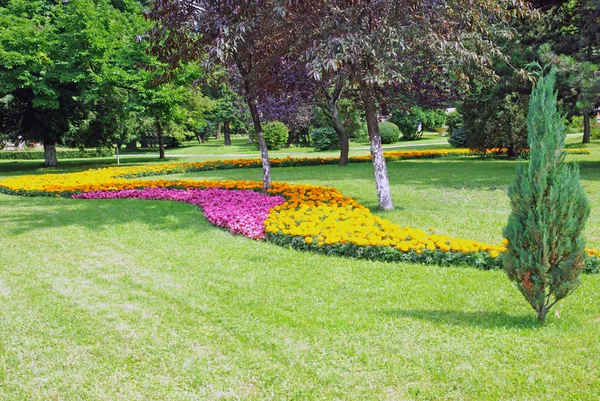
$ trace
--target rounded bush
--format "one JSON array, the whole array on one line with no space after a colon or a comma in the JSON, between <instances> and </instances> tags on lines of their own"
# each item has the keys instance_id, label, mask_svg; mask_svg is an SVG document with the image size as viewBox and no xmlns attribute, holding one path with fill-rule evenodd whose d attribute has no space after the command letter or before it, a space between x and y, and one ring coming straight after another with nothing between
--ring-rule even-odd
<instances>
[{"instance_id":1,"label":"rounded bush","mask_svg":"<svg viewBox=\"0 0 600 401\"><path fill-rule=\"evenodd\" d=\"M267 145L267 149L272 150L277 150L283 148L287 143L289 134L289 130L284 123L278 121L275 121L263 124L262 128L264 137ZM253 141L258 145L257 135L253 131L252 136Z\"/></svg>"},{"instance_id":2,"label":"rounded bush","mask_svg":"<svg viewBox=\"0 0 600 401\"><path fill-rule=\"evenodd\" d=\"M400 131L397 125L390 122L386 121L378 124L381 138L383 144L389 144L394 143L398 141L400 136Z\"/></svg>"},{"instance_id":3,"label":"rounded bush","mask_svg":"<svg viewBox=\"0 0 600 401\"><path fill-rule=\"evenodd\" d=\"M462 126L463 122L462 116L459 112L455 110L448 114L446 120L446 124L448 127L448 133L451 137L452 136L454 129L459 128L457 127Z\"/></svg>"},{"instance_id":4,"label":"rounded bush","mask_svg":"<svg viewBox=\"0 0 600 401\"><path fill-rule=\"evenodd\" d=\"M340 144L339 137L333 128L316 128L311 131L311 139L314 145L314 149L317 151L334 150L340 150Z\"/></svg>"}]
</instances>

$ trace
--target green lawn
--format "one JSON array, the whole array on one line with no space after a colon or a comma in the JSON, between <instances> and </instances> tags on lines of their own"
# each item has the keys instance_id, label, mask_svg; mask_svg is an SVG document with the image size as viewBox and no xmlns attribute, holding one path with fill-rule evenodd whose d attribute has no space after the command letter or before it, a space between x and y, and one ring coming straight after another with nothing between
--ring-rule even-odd
<instances>
[{"instance_id":1,"label":"green lawn","mask_svg":"<svg viewBox=\"0 0 600 401\"><path fill-rule=\"evenodd\" d=\"M0 400L440 400L596 400L600 398L600 276L583 276L581 288L559 305L561 318L552 315L547 326L538 326L533 311L502 273L466 268L443 268L346 259L303 253L231 235L210 225L192 205L155 201L123 200L88 201L50 198L0 197ZM398 223L423 228L434 226L437 232L498 243L509 210L506 187L513 178L516 162L452 158L387 163L396 209L382 215ZM377 202L370 164L352 164L344 168L328 166L273 169L274 180L334 186L373 209ZM600 143L593 143L592 154L568 158L580 160L583 182L593 205L600 205ZM248 169L186 174L187 178L260 179L260 169ZM38 162L0 163L0 177L42 173ZM600 211L594 207L586 232L590 246L600 248ZM58 172L75 171L109 161L64 162ZM141 157L127 162L149 162Z\"/></svg>"}]
</instances>

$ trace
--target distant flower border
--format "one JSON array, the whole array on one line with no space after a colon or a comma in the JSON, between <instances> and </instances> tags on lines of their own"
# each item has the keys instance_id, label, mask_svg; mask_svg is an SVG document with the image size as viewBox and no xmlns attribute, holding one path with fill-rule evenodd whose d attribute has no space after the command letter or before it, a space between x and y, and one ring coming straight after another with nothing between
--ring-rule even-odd
<instances>
[{"instance_id":1,"label":"distant flower border","mask_svg":"<svg viewBox=\"0 0 600 401\"><path fill-rule=\"evenodd\" d=\"M331 255L380 260L442 265L469 265L484 269L500 269L502 264L500 255L506 247L436 234L432 228L427 232L409 227L402 227L373 214L353 199L343 195L335 188L274 182L269 192L273 199L257 197L258 208L252 208L249 203L242 207L233 207L235 213L225 216L208 206L210 199L220 196L231 197L222 190L249 191L260 191L263 183L247 181L143 180L138 177L143 177L222 168L237 168L254 167L255 160L236 160L123 167L113 167L76 173L17 177L0 180L0 192L29 196L56 196L92 199L130 197L145 199L164 199L190 202L204 208L204 213L212 223L248 237L265 240L284 246ZM410 151L386 153L386 157L400 159L470 155L474 153L468 150L445 149L434 151ZM288 159L272 159L273 165L306 165L300 163L327 164L329 159ZM589 249L585 272L600 273L600 252ZM238 197L236 201L223 206L231 207L236 202L244 203ZM212 191L209 197L203 198L204 191Z\"/></svg>"}]
</instances>

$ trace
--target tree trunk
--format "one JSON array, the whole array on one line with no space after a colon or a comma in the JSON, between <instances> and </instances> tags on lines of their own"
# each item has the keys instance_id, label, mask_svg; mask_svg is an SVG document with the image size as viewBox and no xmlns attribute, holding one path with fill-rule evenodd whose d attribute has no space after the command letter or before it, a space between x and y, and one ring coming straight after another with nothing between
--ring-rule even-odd
<instances>
[{"instance_id":1,"label":"tree trunk","mask_svg":"<svg viewBox=\"0 0 600 401\"><path fill-rule=\"evenodd\" d=\"M583 113L584 121L584 128L583 139L582 143L586 144L591 142L591 133L590 118L590 114L587 110Z\"/></svg>"},{"instance_id":2,"label":"tree trunk","mask_svg":"<svg viewBox=\"0 0 600 401\"><path fill-rule=\"evenodd\" d=\"M544 305L536 310L538 318L538 322L542 324L544 324L545 323L548 310L547 309Z\"/></svg>"},{"instance_id":3,"label":"tree trunk","mask_svg":"<svg viewBox=\"0 0 600 401\"><path fill-rule=\"evenodd\" d=\"M251 84L246 77L244 80L247 101L252 118L259 147L261 151L261 156L263 172L263 189L265 192L271 187L270 168L270 164L268 156L268 151L266 142L262 132L262 128L254 94Z\"/></svg>"},{"instance_id":4,"label":"tree trunk","mask_svg":"<svg viewBox=\"0 0 600 401\"><path fill-rule=\"evenodd\" d=\"M137 151L139 150L137 146L137 141L134 140L126 144L125 150L130 151Z\"/></svg>"},{"instance_id":5,"label":"tree trunk","mask_svg":"<svg viewBox=\"0 0 600 401\"><path fill-rule=\"evenodd\" d=\"M380 210L392 210L394 207L392 201L391 193L387 174L387 170L378 125L374 90L371 84L361 82L360 86L361 96L363 101L370 141L370 148L372 161L373 165Z\"/></svg>"},{"instance_id":6,"label":"tree trunk","mask_svg":"<svg viewBox=\"0 0 600 401\"><path fill-rule=\"evenodd\" d=\"M224 137L224 142L225 146L231 146L231 137L230 130L229 121L224 121L223 125Z\"/></svg>"},{"instance_id":7,"label":"tree trunk","mask_svg":"<svg viewBox=\"0 0 600 401\"><path fill-rule=\"evenodd\" d=\"M157 117L155 121L156 133L159 144L159 158L161 159L165 159L164 137L161 122L159 117Z\"/></svg>"},{"instance_id":8,"label":"tree trunk","mask_svg":"<svg viewBox=\"0 0 600 401\"><path fill-rule=\"evenodd\" d=\"M216 131L216 139L220 139L221 137L222 123L220 120L217 124Z\"/></svg>"},{"instance_id":9,"label":"tree trunk","mask_svg":"<svg viewBox=\"0 0 600 401\"><path fill-rule=\"evenodd\" d=\"M333 127L339 138L340 142L340 153L339 166L346 166L348 161L349 151L349 139L344 127L340 120L338 107L337 103L334 99L328 100L328 106L331 117Z\"/></svg>"},{"instance_id":10,"label":"tree trunk","mask_svg":"<svg viewBox=\"0 0 600 401\"><path fill-rule=\"evenodd\" d=\"M196 137L199 144L202 144L203 142L202 138L200 134L201 133L196 133Z\"/></svg>"},{"instance_id":11,"label":"tree trunk","mask_svg":"<svg viewBox=\"0 0 600 401\"><path fill-rule=\"evenodd\" d=\"M56 143L53 141L45 141L44 143L45 159L44 167L56 167L58 163L57 159L56 148Z\"/></svg>"},{"instance_id":12,"label":"tree trunk","mask_svg":"<svg viewBox=\"0 0 600 401\"><path fill-rule=\"evenodd\" d=\"M293 145L298 145L299 143L299 141L298 132L294 130L289 132L287 143L287 147L291 147Z\"/></svg>"},{"instance_id":13,"label":"tree trunk","mask_svg":"<svg viewBox=\"0 0 600 401\"><path fill-rule=\"evenodd\" d=\"M236 61L239 72L243 79L244 83L245 96L250 112L252 118L259 147L261 151L261 157L263 173L263 191L266 192L271 187L270 166L270 162L268 156L268 151L266 142L262 132L262 128L258 111L254 89L252 85L251 79L249 76L252 70L252 60L249 55L245 60L239 57Z\"/></svg>"}]
</instances>

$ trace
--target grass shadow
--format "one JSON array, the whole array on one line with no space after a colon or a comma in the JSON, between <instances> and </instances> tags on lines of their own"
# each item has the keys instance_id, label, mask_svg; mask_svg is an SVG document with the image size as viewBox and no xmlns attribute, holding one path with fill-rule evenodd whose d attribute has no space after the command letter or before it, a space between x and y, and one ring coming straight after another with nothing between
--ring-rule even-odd
<instances>
[{"instance_id":1,"label":"grass shadow","mask_svg":"<svg viewBox=\"0 0 600 401\"><path fill-rule=\"evenodd\" d=\"M475 311L463 311L436 309L407 309L405 310L396 310L384 311L383 313L389 316L407 318L428 321L432 323L456 326L462 326L479 327L489 329L509 328L510 329L526 329L539 327L540 324L530 315L514 315L501 312Z\"/></svg>"},{"instance_id":2,"label":"grass shadow","mask_svg":"<svg viewBox=\"0 0 600 401\"><path fill-rule=\"evenodd\" d=\"M123 226L133 223L143 224L159 230L192 230L205 231L213 227L208 221L200 209L196 206L182 202L129 199L99 200L73 199L57 199L45 197L22 199L24 198L0 195L0 216L3 231L9 235L17 235L42 229L68 227L83 227L97 232L108 226Z\"/></svg>"},{"instance_id":3,"label":"grass shadow","mask_svg":"<svg viewBox=\"0 0 600 401\"><path fill-rule=\"evenodd\" d=\"M117 167L116 159L113 157L108 158L76 159L59 160L59 166L52 168L47 168L43 167L43 162L39 160L22 160L0 161L0 179L7 177L26 175L57 174L76 172L108 167ZM132 157L122 158L120 165L125 166L155 164L159 164L186 160L183 158L171 156L164 160L159 159L158 154L156 158L148 157Z\"/></svg>"}]
</instances>

